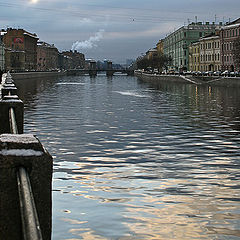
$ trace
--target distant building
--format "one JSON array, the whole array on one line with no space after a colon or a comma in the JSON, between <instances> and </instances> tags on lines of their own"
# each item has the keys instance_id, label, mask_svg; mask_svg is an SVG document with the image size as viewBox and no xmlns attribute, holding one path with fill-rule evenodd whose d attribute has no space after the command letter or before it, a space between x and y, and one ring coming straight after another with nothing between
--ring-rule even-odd
<instances>
[{"instance_id":1,"label":"distant building","mask_svg":"<svg viewBox=\"0 0 240 240\"><path fill-rule=\"evenodd\" d=\"M84 69L85 65L85 57L83 53L80 53L75 50L76 51L73 51L69 50L71 51L66 51L62 52L63 55L71 58L72 60L72 64L71 68L74 69Z\"/></svg>"},{"instance_id":2,"label":"distant building","mask_svg":"<svg viewBox=\"0 0 240 240\"><path fill-rule=\"evenodd\" d=\"M197 43L192 43L189 47L189 70L192 71L200 71L200 42L195 42Z\"/></svg>"},{"instance_id":3,"label":"distant building","mask_svg":"<svg viewBox=\"0 0 240 240\"><path fill-rule=\"evenodd\" d=\"M201 38L200 39L200 71L220 71L221 69L220 50L220 39L219 35L211 35L213 36L208 36Z\"/></svg>"},{"instance_id":4,"label":"distant building","mask_svg":"<svg viewBox=\"0 0 240 240\"><path fill-rule=\"evenodd\" d=\"M5 69L8 70L36 70L37 68L37 44L38 38L36 34L33 34L26 31L22 29L15 29L9 28L5 31L6 30L1 30L0 34L3 35L3 42L5 46Z\"/></svg>"},{"instance_id":5,"label":"distant building","mask_svg":"<svg viewBox=\"0 0 240 240\"><path fill-rule=\"evenodd\" d=\"M1 41L0 39L0 71L4 71L5 69L5 49L4 45ZM1 83L1 78L0 81Z\"/></svg>"},{"instance_id":6,"label":"distant building","mask_svg":"<svg viewBox=\"0 0 240 240\"><path fill-rule=\"evenodd\" d=\"M72 69L73 63L73 59L71 57L67 56L62 53L59 53L58 56L58 68L62 70L67 70Z\"/></svg>"},{"instance_id":7,"label":"distant building","mask_svg":"<svg viewBox=\"0 0 240 240\"><path fill-rule=\"evenodd\" d=\"M39 41L37 44L37 70L40 71L46 71L53 70L58 68L58 49L53 45L55 44L47 44L49 43Z\"/></svg>"},{"instance_id":8,"label":"distant building","mask_svg":"<svg viewBox=\"0 0 240 240\"><path fill-rule=\"evenodd\" d=\"M192 23L187 26L184 26L175 31L167 36L164 40L164 44L163 49L164 54L171 57L172 59L172 64L169 68L169 69L178 70L187 70L189 65L189 45L192 43L197 42L200 38L215 32L219 29L219 25L216 25L215 23L209 24L211 23L207 22L203 25L201 21L197 23Z\"/></svg>"},{"instance_id":9,"label":"distant building","mask_svg":"<svg viewBox=\"0 0 240 240\"><path fill-rule=\"evenodd\" d=\"M154 59L152 58L157 57L158 53L157 49L155 48L151 48L153 49L149 49L146 53L146 58L149 60Z\"/></svg>"},{"instance_id":10,"label":"distant building","mask_svg":"<svg viewBox=\"0 0 240 240\"><path fill-rule=\"evenodd\" d=\"M237 67L235 63L234 62L234 57L233 52L234 42L235 40L240 38L240 18L222 27L220 34L221 52L221 60L222 70L226 70L233 71L240 70L238 65Z\"/></svg>"},{"instance_id":11,"label":"distant building","mask_svg":"<svg viewBox=\"0 0 240 240\"><path fill-rule=\"evenodd\" d=\"M164 39L160 39L156 45L156 47L158 54L163 54L164 52Z\"/></svg>"}]
</instances>

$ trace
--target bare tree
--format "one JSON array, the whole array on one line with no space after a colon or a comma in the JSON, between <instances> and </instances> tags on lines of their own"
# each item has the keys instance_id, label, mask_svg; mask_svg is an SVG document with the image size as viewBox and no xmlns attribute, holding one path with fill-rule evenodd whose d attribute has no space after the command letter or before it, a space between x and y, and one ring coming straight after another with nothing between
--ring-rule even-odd
<instances>
[{"instance_id":1,"label":"bare tree","mask_svg":"<svg viewBox=\"0 0 240 240\"><path fill-rule=\"evenodd\" d=\"M146 70L149 65L149 62L147 58L145 57L141 57L143 58L137 59L136 64L137 62L137 68L140 69L145 69Z\"/></svg>"},{"instance_id":2,"label":"bare tree","mask_svg":"<svg viewBox=\"0 0 240 240\"><path fill-rule=\"evenodd\" d=\"M149 66L152 70L153 71L154 69L158 69L158 72L162 72L163 69L167 69L168 65L171 64L172 60L172 58L166 55L162 54L158 54L158 55L153 57L149 59L145 57L141 58L137 60L137 65L138 69L147 69Z\"/></svg>"}]
</instances>

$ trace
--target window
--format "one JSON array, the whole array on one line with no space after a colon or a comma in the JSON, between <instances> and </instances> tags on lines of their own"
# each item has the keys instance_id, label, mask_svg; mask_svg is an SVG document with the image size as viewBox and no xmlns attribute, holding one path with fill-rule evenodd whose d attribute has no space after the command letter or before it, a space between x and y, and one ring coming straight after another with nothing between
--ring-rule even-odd
<instances>
[{"instance_id":1,"label":"window","mask_svg":"<svg viewBox=\"0 0 240 240\"><path fill-rule=\"evenodd\" d=\"M202 37L202 32L199 32L199 37Z\"/></svg>"},{"instance_id":2,"label":"window","mask_svg":"<svg viewBox=\"0 0 240 240\"><path fill-rule=\"evenodd\" d=\"M220 61L220 54L218 52L218 61Z\"/></svg>"},{"instance_id":3,"label":"window","mask_svg":"<svg viewBox=\"0 0 240 240\"><path fill-rule=\"evenodd\" d=\"M186 34L187 35L185 31L184 33L184 38L186 38Z\"/></svg>"}]
</instances>

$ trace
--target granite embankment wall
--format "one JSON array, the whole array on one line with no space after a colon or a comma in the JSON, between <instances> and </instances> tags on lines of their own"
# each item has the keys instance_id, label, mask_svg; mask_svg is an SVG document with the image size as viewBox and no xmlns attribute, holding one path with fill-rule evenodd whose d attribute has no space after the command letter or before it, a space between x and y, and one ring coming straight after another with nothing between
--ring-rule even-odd
<instances>
[{"instance_id":1,"label":"granite embankment wall","mask_svg":"<svg viewBox=\"0 0 240 240\"><path fill-rule=\"evenodd\" d=\"M32 134L24 134L24 107L23 102L17 97L17 89L9 72L0 79L0 183L0 240L51 240L52 212L52 176L53 160L51 156L36 137Z\"/></svg>"},{"instance_id":2,"label":"granite embankment wall","mask_svg":"<svg viewBox=\"0 0 240 240\"><path fill-rule=\"evenodd\" d=\"M11 75L13 79L13 80L17 80L33 78L39 78L55 76L61 76L66 75L66 72L64 71L56 72L58 71L54 71L52 72L23 72L15 73L11 73Z\"/></svg>"},{"instance_id":3,"label":"granite embankment wall","mask_svg":"<svg viewBox=\"0 0 240 240\"><path fill-rule=\"evenodd\" d=\"M218 86L233 87L240 87L240 77L226 77L208 76L210 77L204 76L194 76L188 75L190 76L174 75L160 75L154 74L144 73L137 71L135 71L135 76L136 76L143 81L147 82L156 83L163 82L184 83L200 85L209 85L214 86L214 85Z\"/></svg>"}]
</instances>

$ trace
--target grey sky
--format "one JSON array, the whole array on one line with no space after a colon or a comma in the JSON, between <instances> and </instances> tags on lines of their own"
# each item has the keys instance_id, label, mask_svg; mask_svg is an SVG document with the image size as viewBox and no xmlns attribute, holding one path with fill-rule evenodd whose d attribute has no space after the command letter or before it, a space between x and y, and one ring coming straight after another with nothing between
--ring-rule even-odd
<instances>
[{"instance_id":1,"label":"grey sky","mask_svg":"<svg viewBox=\"0 0 240 240\"><path fill-rule=\"evenodd\" d=\"M217 21L228 21L229 17L232 21L240 16L239 11L239 0L170 0L166 1L158 0L122 0L120 1L112 0L13 0L0 0L0 28L13 27L18 27L23 28L30 32L35 32L40 39L49 43L54 43L59 50L70 50L74 42L85 42L79 46L85 46L81 51L89 58L102 59L107 58L117 62L125 63L126 58L135 58L155 45L157 41L184 24L194 21L196 15L199 21ZM92 38L92 45L87 45L86 41ZM94 43L95 36L101 36Z\"/></svg>"}]
</instances>

